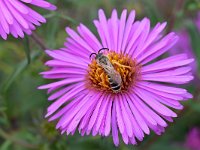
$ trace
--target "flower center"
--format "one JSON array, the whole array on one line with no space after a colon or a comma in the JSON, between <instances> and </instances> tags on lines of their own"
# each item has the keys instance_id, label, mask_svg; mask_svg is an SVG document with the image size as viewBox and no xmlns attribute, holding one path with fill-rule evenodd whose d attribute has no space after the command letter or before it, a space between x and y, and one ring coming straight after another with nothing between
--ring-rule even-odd
<instances>
[{"instance_id":1,"label":"flower center","mask_svg":"<svg viewBox=\"0 0 200 150\"><path fill-rule=\"evenodd\" d=\"M92 88L98 90L106 92L110 92L115 93L122 92L127 91L129 87L133 85L138 78L139 74L140 67L141 66L137 65L136 61L131 58L127 55L121 54L115 53L117 52L110 51L105 55L113 66L113 68L108 68L111 69L114 73L110 74L110 71L106 71L105 68L97 63L97 59L93 59L91 63L91 64L88 65L87 86L88 88ZM121 84L115 85L117 84L113 85L113 75L120 75L121 77ZM115 89L116 86L120 86L119 90L116 92ZM113 70L114 68L114 72Z\"/></svg>"}]
</instances>

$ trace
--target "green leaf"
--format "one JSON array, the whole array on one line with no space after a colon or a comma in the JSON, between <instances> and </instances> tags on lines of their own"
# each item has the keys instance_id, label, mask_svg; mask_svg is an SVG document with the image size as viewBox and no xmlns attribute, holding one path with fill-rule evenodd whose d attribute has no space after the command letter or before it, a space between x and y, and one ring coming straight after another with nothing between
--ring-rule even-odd
<instances>
[{"instance_id":1,"label":"green leaf","mask_svg":"<svg viewBox=\"0 0 200 150\"><path fill-rule=\"evenodd\" d=\"M78 22L72 18L66 15L62 14L59 12L52 12L52 13L44 15L43 16L48 19L49 18L58 17L62 19L66 20L74 24L78 24Z\"/></svg>"},{"instance_id":2,"label":"green leaf","mask_svg":"<svg viewBox=\"0 0 200 150\"><path fill-rule=\"evenodd\" d=\"M26 69L29 64L28 64L26 59L23 60L18 64L16 68L13 72L8 78L8 80L4 81L6 82L2 84L3 86L3 91L6 92L9 88L11 85L20 74ZM38 51L36 52L32 52L34 53L30 54L30 58L31 60L35 60L40 54L42 52Z\"/></svg>"},{"instance_id":3,"label":"green leaf","mask_svg":"<svg viewBox=\"0 0 200 150\"><path fill-rule=\"evenodd\" d=\"M3 106L4 107L0 107L0 112L4 112L7 108Z\"/></svg>"},{"instance_id":4,"label":"green leaf","mask_svg":"<svg viewBox=\"0 0 200 150\"><path fill-rule=\"evenodd\" d=\"M72 18L66 15L58 13L56 13L56 16L68 21L74 24L78 24L78 22Z\"/></svg>"},{"instance_id":5,"label":"green leaf","mask_svg":"<svg viewBox=\"0 0 200 150\"><path fill-rule=\"evenodd\" d=\"M49 20L49 24L47 24L47 31L48 31L46 35L47 43L45 44L49 45L47 46L52 48L56 47L56 42L55 42L57 37L56 35L59 28L59 24L60 20L58 17L54 17L56 18L51 18L53 19Z\"/></svg>"},{"instance_id":6,"label":"green leaf","mask_svg":"<svg viewBox=\"0 0 200 150\"><path fill-rule=\"evenodd\" d=\"M10 145L11 147L12 142L10 140L6 140L0 147L0 150L9 150Z\"/></svg>"}]
</instances>

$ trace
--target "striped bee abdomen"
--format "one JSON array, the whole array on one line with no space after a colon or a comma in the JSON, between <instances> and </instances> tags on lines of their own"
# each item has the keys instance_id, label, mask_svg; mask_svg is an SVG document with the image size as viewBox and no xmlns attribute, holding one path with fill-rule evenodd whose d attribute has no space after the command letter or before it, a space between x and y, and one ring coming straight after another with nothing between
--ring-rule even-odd
<instances>
[{"instance_id":1,"label":"striped bee abdomen","mask_svg":"<svg viewBox=\"0 0 200 150\"><path fill-rule=\"evenodd\" d=\"M108 79L111 87L114 92L118 92L121 88L121 87L117 82L113 81L113 79L109 76L108 75Z\"/></svg>"}]
</instances>

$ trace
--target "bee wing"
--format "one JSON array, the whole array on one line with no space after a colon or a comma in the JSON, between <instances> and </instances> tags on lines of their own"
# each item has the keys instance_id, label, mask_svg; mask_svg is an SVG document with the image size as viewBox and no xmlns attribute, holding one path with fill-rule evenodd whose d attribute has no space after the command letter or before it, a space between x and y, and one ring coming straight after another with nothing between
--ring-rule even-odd
<instances>
[{"instance_id":1,"label":"bee wing","mask_svg":"<svg viewBox=\"0 0 200 150\"><path fill-rule=\"evenodd\" d=\"M117 71L113 70L107 75L111 76L109 77L113 79L112 80L120 85L122 81L121 76Z\"/></svg>"},{"instance_id":2,"label":"bee wing","mask_svg":"<svg viewBox=\"0 0 200 150\"><path fill-rule=\"evenodd\" d=\"M100 64L104 69L108 74L111 70L115 70L114 69L113 65L112 65L107 57L104 58L104 63L100 62Z\"/></svg>"},{"instance_id":3,"label":"bee wing","mask_svg":"<svg viewBox=\"0 0 200 150\"><path fill-rule=\"evenodd\" d=\"M109 60L107 63L108 64L103 66L103 67L107 73L110 77L111 79L112 77L113 82L115 82L119 84L121 84L122 81L121 76L119 73L119 72L116 71L113 66L110 62Z\"/></svg>"},{"instance_id":4,"label":"bee wing","mask_svg":"<svg viewBox=\"0 0 200 150\"><path fill-rule=\"evenodd\" d=\"M114 68L110 61L109 61L108 57L104 56L102 60L101 58L101 61L97 61L104 69L113 81L114 82L115 82L120 85L122 81L121 76Z\"/></svg>"}]
</instances>

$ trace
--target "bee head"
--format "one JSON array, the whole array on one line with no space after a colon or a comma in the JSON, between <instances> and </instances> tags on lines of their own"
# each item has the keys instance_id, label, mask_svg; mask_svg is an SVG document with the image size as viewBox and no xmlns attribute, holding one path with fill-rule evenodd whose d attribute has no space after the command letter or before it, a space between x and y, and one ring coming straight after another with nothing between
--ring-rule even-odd
<instances>
[{"instance_id":1,"label":"bee head","mask_svg":"<svg viewBox=\"0 0 200 150\"><path fill-rule=\"evenodd\" d=\"M103 55L103 53L98 53L95 58L96 59L101 59Z\"/></svg>"}]
</instances>

